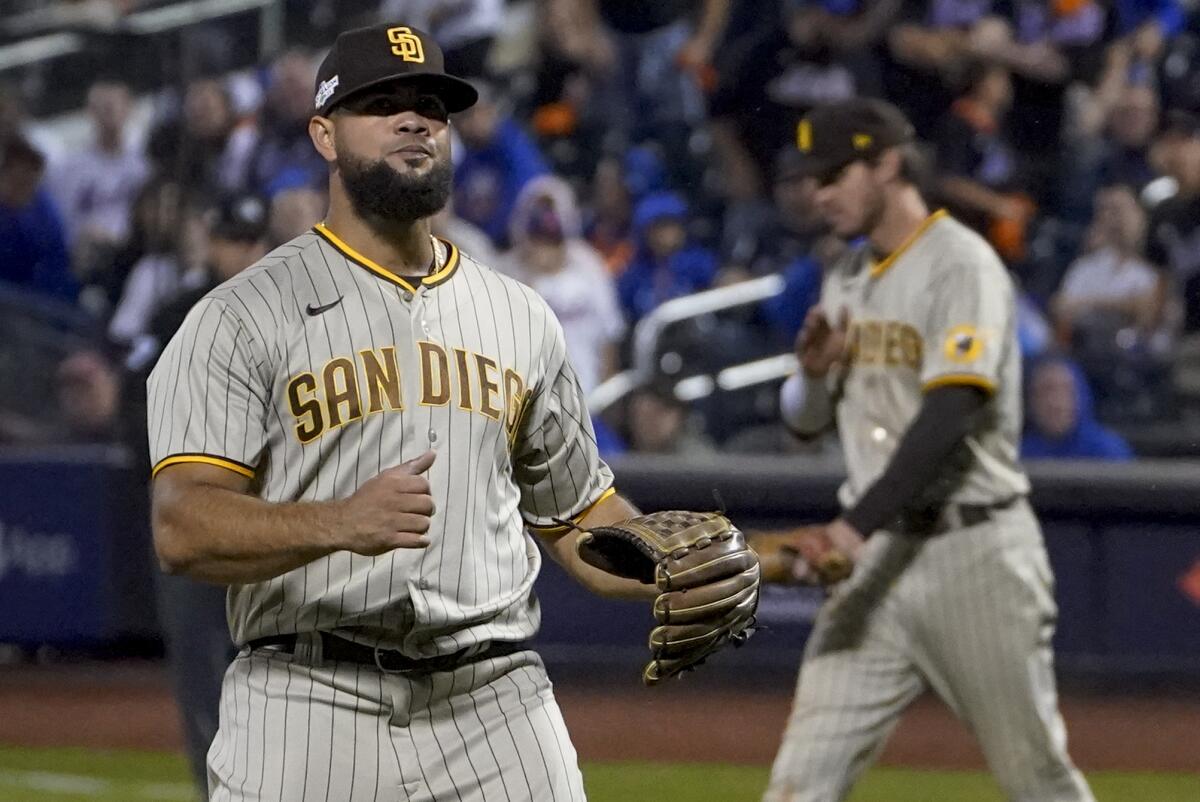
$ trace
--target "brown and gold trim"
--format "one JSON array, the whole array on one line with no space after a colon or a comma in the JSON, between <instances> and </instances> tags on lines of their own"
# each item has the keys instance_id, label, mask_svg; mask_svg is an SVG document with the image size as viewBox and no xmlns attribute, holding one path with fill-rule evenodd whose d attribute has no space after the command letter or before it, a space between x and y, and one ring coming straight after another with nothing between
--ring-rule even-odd
<instances>
[{"instance_id":1,"label":"brown and gold trim","mask_svg":"<svg viewBox=\"0 0 1200 802\"><path fill-rule=\"evenodd\" d=\"M254 478L254 469L250 466L240 462L226 458L200 453L179 453L167 457L159 461L152 470L152 477L157 475L161 470L174 464L187 463L195 463L208 464L227 469L250 478Z\"/></svg>"},{"instance_id":2,"label":"brown and gold trim","mask_svg":"<svg viewBox=\"0 0 1200 802\"><path fill-rule=\"evenodd\" d=\"M368 270L374 274L411 292L416 292L416 288L409 281L360 253L337 236L323 223L318 223L312 230L349 260ZM443 283L451 277L459 265L460 255L458 248L452 243L439 237L438 239L447 249L447 258L443 265L432 274L423 278L421 284L431 287Z\"/></svg>"},{"instance_id":3,"label":"brown and gold trim","mask_svg":"<svg viewBox=\"0 0 1200 802\"><path fill-rule=\"evenodd\" d=\"M568 519L572 523L577 523L587 516L595 507L608 498L616 493L615 487L610 486L594 501L589 504L577 514ZM567 532L571 527L562 525L538 526L527 523L527 527L535 534L542 536L548 536L561 534Z\"/></svg>"},{"instance_id":4,"label":"brown and gold trim","mask_svg":"<svg viewBox=\"0 0 1200 802\"><path fill-rule=\"evenodd\" d=\"M975 374L946 374L935 377L924 384L922 388L924 393L940 387L960 385L979 387L990 394L994 394L997 388L995 384L986 377Z\"/></svg>"},{"instance_id":5,"label":"brown and gold trim","mask_svg":"<svg viewBox=\"0 0 1200 802\"><path fill-rule=\"evenodd\" d=\"M937 221L948 216L947 210L939 209L927 217L918 227L898 248L881 261L873 264L870 269L871 278L877 278L887 271L899 258L904 253Z\"/></svg>"}]
</instances>

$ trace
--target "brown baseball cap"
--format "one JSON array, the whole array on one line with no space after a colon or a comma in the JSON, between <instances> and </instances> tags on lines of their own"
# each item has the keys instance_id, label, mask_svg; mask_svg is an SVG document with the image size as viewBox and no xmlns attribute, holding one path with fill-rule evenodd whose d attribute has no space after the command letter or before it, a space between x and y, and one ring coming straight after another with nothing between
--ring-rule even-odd
<instances>
[{"instance_id":1,"label":"brown baseball cap","mask_svg":"<svg viewBox=\"0 0 1200 802\"><path fill-rule=\"evenodd\" d=\"M446 74L442 50L430 35L418 29L394 23L386 23L345 31L339 35L318 70L315 89L314 106L316 114L326 116L338 105L354 94L377 85L394 82L409 83L423 87L440 98L450 113L460 112L475 104L478 98L477 90L465 80Z\"/></svg>"},{"instance_id":2,"label":"brown baseball cap","mask_svg":"<svg viewBox=\"0 0 1200 802\"><path fill-rule=\"evenodd\" d=\"M854 161L872 159L886 149L914 141L915 129L902 112L896 106L881 100L866 98L857 98L850 100L819 106L806 115L797 125L795 142L799 157L790 164L791 177L803 175L813 177L827 176Z\"/></svg>"}]
</instances>

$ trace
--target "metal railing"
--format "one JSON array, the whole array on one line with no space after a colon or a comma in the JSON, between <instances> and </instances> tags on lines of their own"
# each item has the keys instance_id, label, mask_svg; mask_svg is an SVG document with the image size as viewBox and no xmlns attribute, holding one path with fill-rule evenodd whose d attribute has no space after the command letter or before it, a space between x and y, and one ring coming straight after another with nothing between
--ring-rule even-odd
<instances>
[{"instance_id":1,"label":"metal railing","mask_svg":"<svg viewBox=\"0 0 1200 802\"><path fill-rule=\"evenodd\" d=\"M776 296L783 291L785 282L782 276L773 274L767 276L705 291L667 301L642 318L635 326L632 339L632 367L613 376L598 385L589 396L589 410L597 416L656 375L659 346L666 331L679 323L741 306L757 303ZM784 377L794 370L795 360L790 352L724 368L714 375L694 375L680 381L675 388L676 396L685 401L696 400L710 394L716 389L733 390Z\"/></svg>"},{"instance_id":2,"label":"metal railing","mask_svg":"<svg viewBox=\"0 0 1200 802\"><path fill-rule=\"evenodd\" d=\"M186 0L136 11L102 26L107 32L131 34L138 36L155 36L241 13L258 11L259 37L259 60L271 56L283 46L284 30L284 0ZM29 66L82 52L87 46L86 36L78 31L80 24L69 24L54 13L55 7L33 9L0 21L0 29L9 37L29 37L0 47L0 71Z\"/></svg>"}]
</instances>

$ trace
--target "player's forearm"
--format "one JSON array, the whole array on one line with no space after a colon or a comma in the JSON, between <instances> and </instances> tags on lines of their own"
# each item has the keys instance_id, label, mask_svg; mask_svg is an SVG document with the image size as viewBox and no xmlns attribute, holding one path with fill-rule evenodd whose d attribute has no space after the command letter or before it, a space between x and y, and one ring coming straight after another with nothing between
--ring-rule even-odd
<instances>
[{"instance_id":1,"label":"player's forearm","mask_svg":"<svg viewBox=\"0 0 1200 802\"><path fill-rule=\"evenodd\" d=\"M591 592L607 598L636 601L654 600L658 594L656 586L613 575L585 563L576 552L575 542L580 533L573 530L556 536L545 538L549 551L557 562L577 581L583 585ZM623 521L641 514L636 507L618 494L613 494L596 505L583 518L576 522L581 528L594 528Z\"/></svg>"},{"instance_id":2,"label":"player's forearm","mask_svg":"<svg viewBox=\"0 0 1200 802\"><path fill-rule=\"evenodd\" d=\"M864 537L893 521L935 482L942 478L950 457L963 441L977 427L979 414L989 398L979 387L951 385L935 389L927 393L919 413L901 439L882 475L872 484L855 505L841 517Z\"/></svg>"},{"instance_id":3,"label":"player's forearm","mask_svg":"<svg viewBox=\"0 0 1200 802\"><path fill-rule=\"evenodd\" d=\"M163 571L222 584L238 584L262 581L273 578L335 551L335 534L339 528L339 502L275 504L226 488L193 486L185 489L155 493L153 515L154 542Z\"/></svg>"},{"instance_id":4,"label":"player's forearm","mask_svg":"<svg viewBox=\"0 0 1200 802\"><path fill-rule=\"evenodd\" d=\"M828 430L834 423L834 405L832 396L824 379L806 377L798 373L785 381L780 393L780 406L782 419L791 431L801 438L813 438Z\"/></svg>"}]
</instances>

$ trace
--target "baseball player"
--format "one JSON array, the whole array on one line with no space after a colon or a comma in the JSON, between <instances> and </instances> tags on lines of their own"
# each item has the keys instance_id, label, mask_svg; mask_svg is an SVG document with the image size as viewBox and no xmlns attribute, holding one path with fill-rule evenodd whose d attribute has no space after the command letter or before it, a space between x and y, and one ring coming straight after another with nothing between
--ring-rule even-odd
<instances>
[{"instance_id":1,"label":"baseball player","mask_svg":"<svg viewBox=\"0 0 1200 802\"><path fill-rule=\"evenodd\" d=\"M802 371L785 384L782 401L789 426L805 437L837 427L849 472L839 496L845 512L820 532L855 564L848 580L833 586L808 641L794 704L765 798L773 802L827 802L843 799L879 751L906 706L930 687L974 730L996 779L1011 800L1093 800L1092 794L1067 754L1065 728L1057 708L1051 641L1056 617L1052 579L1039 525L1026 499L1030 486L1017 460L1021 396L1012 284L1000 259L983 239L940 210L931 214L916 185L918 162L912 126L894 106L874 100L856 100L815 109L796 129L802 171L818 182L817 205L833 230L853 245L826 273L819 305L810 312L796 342Z\"/></svg>"},{"instance_id":2,"label":"baseball player","mask_svg":"<svg viewBox=\"0 0 1200 802\"><path fill-rule=\"evenodd\" d=\"M568 524L595 527L633 517L637 511L613 491L611 470L599 459L586 406L557 321L532 290L489 269L430 233L429 218L447 202L452 176L448 115L473 105L477 93L468 83L444 73L442 52L426 33L402 25L381 25L341 33L319 70L309 134L330 167L330 210L324 223L283 245L200 300L165 350L148 382L155 544L164 569L230 585L227 606L232 638L241 650L224 677L219 730L207 757L211 800L584 800L580 771L542 663L526 642L539 629L540 609L531 589L542 559L530 531L571 574L600 595L652 599L654 586L602 572L580 561Z\"/></svg>"}]
</instances>

